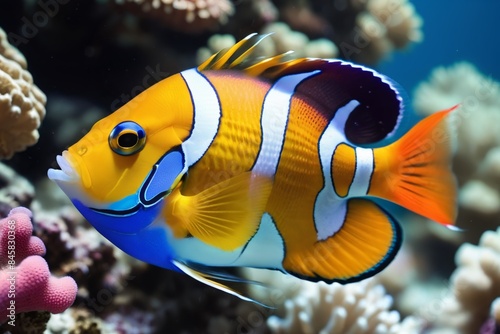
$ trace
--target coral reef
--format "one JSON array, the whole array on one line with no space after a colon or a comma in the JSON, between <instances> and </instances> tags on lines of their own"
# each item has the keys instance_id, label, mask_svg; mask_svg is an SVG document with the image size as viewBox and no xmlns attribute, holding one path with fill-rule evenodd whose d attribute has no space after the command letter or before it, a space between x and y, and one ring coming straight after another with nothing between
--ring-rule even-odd
<instances>
[{"instance_id":1,"label":"coral reef","mask_svg":"<svg viewBox=\"0 0 500 334\"><path fill-rule=\"evenodd\" d=\"M15 314L25 312L39 310L46 310L56 314L62 312L72 305L76 297L77 289L75 281L71 277L56 278L50 275L48 265L41 256L45 254L45 246L39 238L32 236L31 211L22 207L12 209L8 216L0 221L0 264L2 268L0 274L1 278L0 289L0 306L2 310L0 317L3 321L8 318L14 325L16 320Z\"/></svg>"},{"instance_id":2,"label":"coral reef","mask_svg":"<svg viewBox=\"0 0 500 334\"><path fill-rule=\"evenodd\" d=\"M472 64L461 62L449 67L439 67L433 71L429 80L419 85L414 93L414 109L424 116L457 104L461 105L454 118L457 131L457 150L454 165L454 170L460 185L460 210L457 225L468 230L467 236L473 241L478 239L483 230L487 228L486 223L491 222L489 228L495 228L500 218L500 134L497 127L500 122L500 84L481 74Z\"/></svg>"},{"instance_id":3,"label":"coral reef","mask_svg":"<svg viewBox=\"0 0 500 334\"><path fill-rule=\"evenodd\" d=\"M306 34L297 31L293 31L288 25L282 22L276 22L265 26L260 33L266 34L267 33L271 34L270 38L263 40L262 47L265 51L262 53L266 56L271 56L282 53L288 52L291 50L295 50L292 57L336 58L339 53L337 46L330 40L326 38L309 39Z\"/></svg>"},{"instance_id":4,"label":"coral reef","mask_svg":"<svg viewBox=\"0 0 500 334\"><path fill-rule=\"evenodd\" d=\"M111 1L116 5L124 6L141 15L155 18L171 28L185 32L198 33L215 28L219 25L227 22L229 16L233 14L234 10L232 2L228 0L119 0Z\"/></svg>"},{"instance_id":5,"label":"coral reef","mask_svg":"<svg viewBox=\"0 0 500 334\"><path fill-rule=\"evenodd\" d=\"M408 317L401 322L399 312L390 310L392 303L392 297L386 294L384 287L374 278L355 283L344 285L336 283L330 284L302 281L292 277L285 277L279 273L267 271L246 269L245 273L251 279L262 281L272 288L273 292L271 294L257 287L251 287L250 291L252 296L258 300L266 299L271 306L276 308L277 314L268 318L267 324L273 333L289 334L338 333L420 333L423 327L423 322L417 317Z\"/></svg>"},{"instance_id":6,"label":"coral reef","mask_svg":"<svg viewBox=\"0 0 500 334\"><path fill-rule=\"evenodd\" d=\"M27 66L26 61L21 53L8 43L6 33L0 27L0 159L8 159L16 152L24 150L25 148L34 144L38 141L39 135L37 130L45 114L45 107L46 97L38 87L33 83L33 79L31 75L27 70Z\"/></svg>"},{"instance_id":7,"label":"coral reef","mask_svg":"<svg viewBox=\"0 0 500 334\"><path fill-rule=\"evenodd\" d=\"M500 227L495 231L488 231L484 232L477 246L467 243L462 245L457 252L455 261L458 267L451 277L450 291L438 301L434 314L428 314L426 319L431 325L433 329L430 333L434 334L445 333L478 333L484 323L489 323L491 318L500 330Z\"/></svg>"},{"instance_id":8,"label":"coral reef","mask_svg":"<svg viewBox=\"0 0 500 334\"><path fill-rule=\"evenodd\" d=\"M303 32L310 36L329 38L336 44L340 52L340 56L345 59L368 64L375 64L382 58L394 50L403 48L412 42L418 42L422 40L422 33L420 29L422 22L421 18L417 15L412 4L406 0L366 0L362 1L356 0L320 2L297 1L284 1L282 5L278 7L283 14L283 20L289 24L292 28Z\"/></svg>"},{"instance_id":9,"label":"coral reef","mask_svg":"<svg viewBox=\"0 0 500 334\"><path fill-rule=\"evenodd\" d=\"M0 213L6 216L12 207L21 206L29 207L35 195L35 191L33 185L24 178L19 175L11 168L4 164L0 163L0 204L6 208L4 209L0 209Z\"/></svg>"},{"instance_id":10,"label":"coral reef","mask_svg":"<svg viewBox=\"0 0 500 334\"><path fill-rule=\"evenodd\" d=\"M315 57L330 58L339 57L349 60L373 65L396 49L401 49L413 42L418 42L422 40L421 19L416 13L414 7L407 0L367 0L365 1L333 1L329 3L311 3L304 1L277 2L282 17L276 17L272 15L266 19L260 20L261 24L254 28L262 33L272 33L271 37L262 42L261 55L268 56L294 50L292 57ZM197 61L200 63L214 52L219 50L221 45L227 46L238 38L214 35L208 40L208 48L203 48L198 51ZM256 14L256 8L250 8L248 12Z\"/></svg>"}]
</instances>

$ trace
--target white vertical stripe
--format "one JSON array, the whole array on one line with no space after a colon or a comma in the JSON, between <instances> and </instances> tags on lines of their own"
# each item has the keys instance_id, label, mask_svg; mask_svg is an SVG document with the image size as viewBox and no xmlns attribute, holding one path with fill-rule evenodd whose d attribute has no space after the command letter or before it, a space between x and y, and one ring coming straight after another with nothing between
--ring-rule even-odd
<instances>
[{"instance_id":1,"label":"white vertical stripe","mask_svg":"<svg viewBox=\"0 0 500 334\"><path fill-rule=\"evenodd\" d=\"M334 152L337 146L341 143L347 142L344 131L346 121L351 112L360 104L357 100L352 100L344 106L338 109L333 118L324 131L320 138L319 145L319 152L325 185L324 189L330 188L334 194L333 186L331 182L331 163Z\"/></svg>"},{"instance_id":2,"label":"white vertical stripe","mask_svg":"<svg viewBox=\"0 0 500 334\"><path fill-rule=\"evenodd\" d=\"M374 160L373 150L368 148L361 148L357 147L356 150L356 168L354 177L349 193L349 197L356 196L363 196L367 195L373 170Z\"/></svg>"},{"instance_id":3,"label":"white vertical stripe","mask_svg":"<svg viewBox=\"0 0 500 334\"><path fill-rule=\"evenodd\" d=\"M192 97L194 114L192 134L182 143L182 149L185 155L186 167L189 167L198 161L205 153L213 141L218 131L221 114L221 107L215 90L208 80L195 69L190 69L180 73L185 80Z\"/></svg>"},{"instance_id":4,"label":"white vertical stripe","mask_svg":"<svg viewBox=\"0 0 500 334\"><path fill-rule=\"evenodd\" d=\"M356 100L352 100L344 106L338 109L333 118L322 134L319 143L319 152L323 175L324 182L324 186L317 196L314 211L314 219L318 240L324 240L336 233L343 225L346 213L346 201L335 194L331 174L331 163L335 149L340 143L347 142L344 132L345 124L349 115L360 103Z\"/></svg>"},{"instance_id":5,"label":"white vertical stripe","mask_svg":"<svg viewBox=\"0 0 500 334\"><path fill-rule=\"evenodd\" d=\"M262 140L260 151L253 169L257 174L269 175L273 176L276 171L283 146L285 137L285 133L290 109L291 99L298 84L309 77L319 72L319 70L315 71L291 75L281 78L271 87L264 100L261 118Z\"/></svg>"}]
</instances>

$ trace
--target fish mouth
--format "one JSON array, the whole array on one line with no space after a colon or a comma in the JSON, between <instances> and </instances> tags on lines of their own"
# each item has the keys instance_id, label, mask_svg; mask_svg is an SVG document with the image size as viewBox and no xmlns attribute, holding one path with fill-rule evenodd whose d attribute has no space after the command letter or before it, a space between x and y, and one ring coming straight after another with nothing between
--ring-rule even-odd
<instances>
[{"instance_id":1,"label":"fish mouth","mask_svg":"<svg viewBox=\"0 0 500 334\"><path fill-rule=\"evenodd\" d=\"M63 151L61 155L57 155L56 160L58 165L60 169L49 168L48 173L48 178L56 182L74 183L79 181L79 176L75 170L71 165L69 161L69 151Z\"/></svg>"}]
</instances>

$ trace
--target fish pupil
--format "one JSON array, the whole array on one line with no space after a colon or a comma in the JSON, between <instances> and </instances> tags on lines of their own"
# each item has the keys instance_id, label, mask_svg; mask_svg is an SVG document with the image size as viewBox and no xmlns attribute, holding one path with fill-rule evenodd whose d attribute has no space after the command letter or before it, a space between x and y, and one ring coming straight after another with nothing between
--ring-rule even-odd
<instances>
[{"instance_id":1,"label":"fish pupil","mask_svg":"<svg viewBox=\"0 0 500 334\"><path fill-rule=\"evenodd\" d=\"M118 139L118 145L121 147L125 148L129 148L133 147L137 144L138 140L138 138L137 134L133 133L126 133L121 135L120 135Z\"/></svg>"}]
</instances>

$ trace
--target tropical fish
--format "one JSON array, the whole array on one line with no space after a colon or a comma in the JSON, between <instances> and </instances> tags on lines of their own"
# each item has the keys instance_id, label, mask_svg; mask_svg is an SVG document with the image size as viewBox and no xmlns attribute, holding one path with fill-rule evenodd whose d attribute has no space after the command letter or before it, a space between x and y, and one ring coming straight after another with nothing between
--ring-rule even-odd
<instances>
[{"instance_id":1,"label":"tropical fish","mask_svg":"<svg viewBox=\"0 0 500 334\"><path fill-rule=\"evenodd\" d=\"M49 169L48 176L57 183L87 220L104 236L128 254L151 264L182 272L219 289L246 298L232 283L247 281L227 273L227 267L250 267L272 269L307 280L345 283L362 280L379 272L391 262L400 247L402 234L396 219L371 198L382 198L444 225L453 225L456 213L456 184L450 168L451 142L447 117L455 107L434 114L421 121L400 138L387 146L376 147L376 143L394 136L404 112L403 100L391 80L373 70L341 60L304 58L291 60L284 54L264 59L253 56L254 47L266 36L253 34L212 56L197 68L189 69L158 82L112 114L97 122L81 140L57 157L60 169Z\"/></svg>"}]
</instances>

